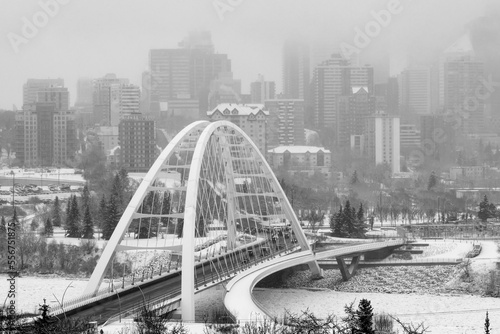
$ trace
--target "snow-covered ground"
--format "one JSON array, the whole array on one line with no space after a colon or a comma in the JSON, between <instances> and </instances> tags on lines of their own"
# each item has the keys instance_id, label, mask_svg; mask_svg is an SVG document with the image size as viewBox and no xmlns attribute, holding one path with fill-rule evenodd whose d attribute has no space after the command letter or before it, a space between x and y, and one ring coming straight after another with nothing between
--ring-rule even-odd
<instances>
[{"instance_id":1,"label":"snow-covered ground","mask_svg":"<svg viewBox=\"0 0 500 334\"><path fill-rule=\"evenodd\" d=\"M308 309L319 317L325 317L331 313L340 316L344 316L344 305L349 304L354 301L356 308L360 299L364 298L370 300L375 313L388 313L399 318L403 321L416 323L423 322L429 327L431 333L447 334L470 333L484 333L483 327L486 311L488 311L490 319L500 319L500 302L498 298L485 298L477 296L450 296L422 295L412 294L404 295L377 293L351 293L326 290L313 291L294 289L256 289L253 294L259 302L263 304L266 309L278 317L283 317L284 308L293 313L300 313L300 311Z\"/></svg>"}]
</instances>

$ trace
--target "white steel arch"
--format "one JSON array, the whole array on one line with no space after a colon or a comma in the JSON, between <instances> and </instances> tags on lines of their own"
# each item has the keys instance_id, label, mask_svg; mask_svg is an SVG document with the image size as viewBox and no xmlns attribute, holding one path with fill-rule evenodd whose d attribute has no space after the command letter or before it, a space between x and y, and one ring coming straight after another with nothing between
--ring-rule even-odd
<instances>
[{"instance_id":1,"label":"white steel arch","mask_svg":"<svg viewBox=\"0 0 500 334\"><path fill-rule=\"evenodd\" d=\"M206 121L200 121L191 124L182 130L167 146L162 152L144 178L124 212L105 248L93 272L84 292L86 295L90 294L95 295L99 289L101 283L119 244L122 240L130 224L137 209L141 204L157 174L161 171L163 163L168 160L174 151L175 147L186 137L202 129L210 123Z\"/></svg>"},{"instance_id":2,"label":"white steel arch","mask_svg":"<svg viewBox=\"0 0 500 334\"><path fill-rule=\"evenodd\" d=\"M108 267L134 217L138 216L137 211L143 202L149 190L161 188L155 184L155 179L172 155L186 143L194 144L190 148L189 174L185 187L182 183L185 193L183 210L175 215L183 217L182 236L182 276L181 299L182 317L184 321L194 321L195 260L196 232L198 221L206 219L202 213L204 205L208 206L202 193L203 186L210 185L212 191L220 191L219 198L226 206L222 211L227 217L223 217L227 230L227 248L236 247L237 219L242 223L241 217L256 216L268 217L279 216L288 221L301 249L310 251L310 246L296 216L277 179L255 144L237 125L227 121L210 122L200 121L190 125L178 134L161 154L145 177L129 204L119 222L100 259L84 293L93 295L97 292ZM237 191L235 182L237 178L250 181L257 190L247 191ZM308 263L313 275L320 276L321 270L315 260ZM253 196L257 199L258 204L248 203L240 199ZM270 197L272 203L267 202L261 205L260 198L266 196ZM210 173L206 170L211 168L219 170ZM210 181L207 175L212 175L214 181ZM252 207L252 211L247 208L246 204ZM237 172L234 167L241 167ZM262 214L263 208L266 213ZM270 211L268 205L272 207Z\"/></svg>"}]
</instances>

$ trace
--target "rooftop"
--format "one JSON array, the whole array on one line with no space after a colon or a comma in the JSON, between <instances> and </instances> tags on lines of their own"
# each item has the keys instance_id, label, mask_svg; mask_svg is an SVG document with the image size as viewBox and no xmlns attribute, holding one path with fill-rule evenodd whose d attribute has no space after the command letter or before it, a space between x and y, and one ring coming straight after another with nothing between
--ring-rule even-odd
<instances>
[{"instance_id":1,"label":"rooftop","mask_svg":"<svg viewBox=\"0 0 500 334\"><path fill-rule=\"evenodd\" d=\"M270 153L274 153L281 154L285 152L286 151L288 151L293 154L310 153L316 153L320 151L322 151L325 153L331 153L331 152L323 147L309 146L280 146L267 151Z\"/></svg>"},{"instance_id":2,"label":"rooftop","mask_svg":"<svg viewBox=\"0 0 500 334\"><path fill-rule=\"evenodd\" d=\"M269 115L269 112L264 110L264 104L240 104L224 103L220 104L212 110L207 112L207 116L211 116L217 111L223 114L225 110L228 110L231 115L237 115L241 116L255 114L262 112L266 115Z\"/></svg>"}]
</instances>

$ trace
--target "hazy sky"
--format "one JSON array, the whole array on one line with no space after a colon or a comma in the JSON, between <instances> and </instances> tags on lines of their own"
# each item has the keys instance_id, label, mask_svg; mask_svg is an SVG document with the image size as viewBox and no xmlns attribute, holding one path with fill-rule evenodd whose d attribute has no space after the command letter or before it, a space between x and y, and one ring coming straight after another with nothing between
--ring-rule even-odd
<instances>
[{"instance_id":1,"label":"hazy sky","mask_svg":"<svg viewBox=\"0 0 500 334\"><path fill-rule=\"evenodd\" d=\"M62 0L58 13L48 19L45 26L38 28L38 33L25 39L27 43L18 45L19 52L15 52L9 40L9 33L24 38L22 31L25 20L33 23L34 17L43 20L41 3L48 3L54 0L26 1L12 0L0 0L0 108L11 109L14 103L20 109L22 102L22 85L29 78L64 78L73 103L76 97L76 81L79 76L100 77L107 73L115 73L120 77L126 77L140 86L142 71L147 69L149 48L175 48L190 30L210 30L216 52L227 53L232 61L234 77L242 79L243 92L249 91L249 84L261 73L269 80L275 80L281 92L282 45L285 38L302 37L326 45L325 50L335 50L342 42L353 44L354 28L365 29L367 23L374 20L371 12L387 8L388 4L397 0L156 0ZM484 15L486 6L492 0L399 0L402 12L392 16L390 24L382 29L361 52L362 61L377 64L387 64L387 72L397 73L404 67L409 54L414 61L428 61L464 33L464 25L476 17ZM214 4L236 4L220 18Z\"/></svg>"}]
</instances>

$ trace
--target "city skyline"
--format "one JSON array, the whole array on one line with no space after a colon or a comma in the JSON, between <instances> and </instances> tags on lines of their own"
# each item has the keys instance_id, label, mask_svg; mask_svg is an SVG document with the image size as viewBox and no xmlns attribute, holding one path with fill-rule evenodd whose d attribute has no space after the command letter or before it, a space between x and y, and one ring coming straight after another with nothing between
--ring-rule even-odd
<instances>
[{"instance_id":1,"label":"city skyline","mask_svg":"<svg viewBox=\"0 0 500 334\"><path fill-rule=\"evenodd\" d=\"M300 37L314 44L338 50L344 44L354 45L355 28L362 28L374 19L372 11L378 12L387 8L390 3L398 3L401 10L360 53L361 62L368 59L376 71L389 72L387 63L390 55L390 74L397 74L403 70L409 57L423 61L434 59L437 52L450 45L466 31L466 24L485 13L485 6L491 2L442 1L438 6L429 1L410 2L402 1L372 1L370 5L322 1L312 6L304 1L244 2L221 11L217 1L204 3L193 10L193 0L175 4L154 2L144 6L138 3L120 3L119 11L112 1L104 5L91 2L85 5L75 2L57 1L58 8L52 7L53 15L46 15L47 19L30 38L25 38L21 31L27 21L32 22L50 1L46 0L31 4L0 1L7 10L0 13L1 27L4 37L0 43L1 72L0 89L0 109L11 109L14 104L19 110L22 106L22 92L19 88L28 78L63 78L70 92L70 105L75 103L77 79L81 77L99 78L110 72L120 77L129 78L131 83L141 86L141 74L147 67L149 50L156 48L176 48L190 30L211 30L215 52L227 54L232 63L234 78L242 80L242 93L247 93L258 74L264 75L267 80L276 82L276 93L282 92L282 49L284 41L292 37ZM387 79L375 73L377 83ZM431 40L425 32L435 31ZM24 42L15 44L16 38L24 38ZM426 21L419 19L426 12ZM423 47L429 51L417 53ZM247 61L249 52L253 58ZM276 12L281 13L276 21ZM441 19L446 12L446 20Z\"/></svg>"}]
</instances>

